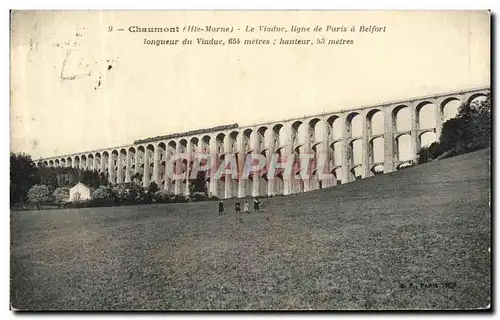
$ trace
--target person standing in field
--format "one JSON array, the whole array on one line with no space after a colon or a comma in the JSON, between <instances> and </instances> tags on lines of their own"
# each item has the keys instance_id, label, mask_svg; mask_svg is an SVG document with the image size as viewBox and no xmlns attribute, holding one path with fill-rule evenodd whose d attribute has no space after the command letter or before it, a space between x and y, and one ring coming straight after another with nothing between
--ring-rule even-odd
<instances>
[{"instance_id":1,"label":"person standing in field","mask_svg":"<svg viewBox=\"0 0 500 320\"><path fill-rule=\"evenodd\" d=\"M259 207L260 203L258 199L256 198L254 198L254 211L257 212L258 212L260 208Z\"/></svg>"},{"instance_id":2,"label":"person standing in field","mask_svg":"<svg viewBox=\"0 0 500 320\"><path fill-rule=\"evenodd\" d=\"M222 214L224 210L224 205L222 200L220 200L218 207L219 216L222 215Z\"/></svg>"},{"instance_id":3,"label":"person standing in field","mask_svg":"<svg viewBox=\"0 0 500 320\"><path fill-rule=\"evenodd\" d=\"M243 212L246 213L250 213L249 209L249 205L246 199L243 207Z\"/></svg>"},{"instance_id":4,"label":"person standing in field","mask_svg":"<svg viewBox=\"0 0 500 320\"><path fill-rule=\"evenodd\" d=\"M235 210L237 214L241 213L241 209L239 200L236 200L235 206Z\"/></svg>"}]
</instances>

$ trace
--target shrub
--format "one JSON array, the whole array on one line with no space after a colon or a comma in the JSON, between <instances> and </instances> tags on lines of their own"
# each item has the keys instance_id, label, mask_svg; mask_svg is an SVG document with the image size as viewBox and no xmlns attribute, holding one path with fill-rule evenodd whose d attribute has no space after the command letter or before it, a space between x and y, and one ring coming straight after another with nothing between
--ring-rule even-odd
<instances>
[{"instance_id":1,"label":"shrub","mask_svg":"<svg viewBox=\"0 0 500 320\"><path fill-rule=\"evenodd\" d=\"M114 198L113 195L112 189L106 186L101 185L95 190L92 196L95 199L109 200Z\"/></svg>"},{"instance_id":2,"label":"shrub","mask_svg":"<svg viewBox=\"0 0 500 320\"><path fill-rule=\"evenodd\" d=\"M50 199L50 192L49 188L45 185L36 185L34 186L28 190L27 197L28 202L36 205L39 210L40 208L40 204L43 202L48 202Z\"/></svg>"},{"instance_id":3,"label":"shrub","mask_svg":"<svg viewBox=\"0 0 500 320\"><path fill-rule=\"evenodd\" d=\"M69 200L69 196L70 192L69 193L69 188L65 187L60 187L56 189L55 189L52 195L53 197L53 202L60 207L61 207Z\"/></svg>"},{"instance_id":4,"label":"shrub","mask_svg":"<svg viewBox=\"0 0 500 320\"><path fill-rule=\"evenodd\" d=\"M191 195L190 200L195 201L205 201L209 199L207 194L204 192L193 192Z\"/></svg>"},{"instance_id":5,"label":"shrub","mask_svg":"<svg viewBox=\"0 0 500 320\"><path fill-rule=\"evenodd\" d=\"M156 192L155 192L153 196L153 198L156 202L161 203L167 203L171 201L174 197L174 194L171 192L164 190L160 190Z\"/></svg>"},{"instance_id":6,"label":"shrub","mask_svg":"<svg viewBox=\"0 0 500 320\"><path fill-rule=\"evenodd\" d=\"M183 194L178 194L180 195L175 195L171 200L170 202L177 203L181 203L188 202L189 198L189 197Z\"/></svg>"}]
</instances>

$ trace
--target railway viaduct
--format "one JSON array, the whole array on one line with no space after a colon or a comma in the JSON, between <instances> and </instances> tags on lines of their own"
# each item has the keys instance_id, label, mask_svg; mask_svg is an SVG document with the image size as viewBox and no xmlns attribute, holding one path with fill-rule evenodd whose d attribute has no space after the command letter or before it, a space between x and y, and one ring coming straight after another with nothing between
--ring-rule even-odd
<instances>
[{"instance_id":1,"label":"railway viaduct","mask_svg":"<svg viewBox=\"0 0 500 320\"><path fill-rule=\"evenodd\" d=\"M284 177L282 173L275 178L268 177L265 171L251 174L248 180L227 175L222 179L207 179L208 189L212 194L222 198L257 196L285 195L323 188L372 176L379 170L387 173L400 169L403 165L414 162L424 134L431 133L439 140L444 117L444 109L451 102L465 103L487 95L491 90L487 87L444 93L346 110L242 127L237 124L162 136L137 141L129 145L41 159L36 162L37 166L62 167L74 167L107 173L112 184L130 182L136 173L141 174L143 187L154 181L162 188L177 194L189 194L189 189L185 179L178 180L170 178L166 170L168 162L175 154L186 154L191 157L201 154L210 154L221 163L228 154L235 155L240 169L247 154L262 154L268 163L273 154L287 155L312 154L314 159L325 158L325 169L332 175L327 179L322 179L318 172L312 171L307 179L290 179L300 173L294 168L290 177ZM423 108L431 108L435 121L431 126L421 128L421 112ZM411 158L402 160L399 152L401 139L406 136L409 141ZM409 115L409 127L402 129L398 125L398 116L404 109ZM373 120L376 116L383 121L383 130L373 130ZM383 150L383 158L374 156L375 145ZM187 173L193 164L186 161L180 170ZM362 127L355 133L353 129L354 120ZM354 152L361 154L360 162L355 160Z\"/></svg>"}]
</instances>

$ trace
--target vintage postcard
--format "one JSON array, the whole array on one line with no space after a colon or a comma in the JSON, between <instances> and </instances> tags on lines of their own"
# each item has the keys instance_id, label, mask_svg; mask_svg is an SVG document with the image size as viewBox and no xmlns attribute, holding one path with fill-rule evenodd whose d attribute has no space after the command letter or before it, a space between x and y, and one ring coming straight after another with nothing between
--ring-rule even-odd
<instances>
[{"instance_id":1,"label":"vintage postcard","mask_svg":"<svg viewBox=\"0 0 500 320\"><path fill-rule=\"evenodd\" d=\"M282 11L11 11L10 198L11 211L10 288L11 310L202 310L491 310L491 162L490 11Z\"/></svg>"}]
</instances>

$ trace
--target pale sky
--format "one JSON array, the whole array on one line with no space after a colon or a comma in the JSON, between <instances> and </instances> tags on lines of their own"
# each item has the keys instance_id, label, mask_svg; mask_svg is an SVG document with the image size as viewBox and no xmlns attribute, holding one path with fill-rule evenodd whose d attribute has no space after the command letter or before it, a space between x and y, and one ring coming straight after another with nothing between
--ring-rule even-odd
<instances>
[{"instance_id":1,"label":"pale sky","mask_svg":"<svg viewBox=\"0 0 500 320\"><path fill-rule=\"evenodd\" d=\"M130 144L137 139L234 123L242 126L356 107L424 95L490 85L490 18L488 12L442 11L395 11L322 11L212 12L83 11L79 12L17 12L12 15L11 45L11 150L29 152L35 159ZM319 35L334 40L340 38L355 40L353 45L334 46L258 46L157 46L144 45L144 39L183 39L189 36L195 43L197 37L227 39L232 36L242 39L316 39ZM377 34L340 32L300 33L258 33L258 25L281 26L290 29L291 25L308 26L350 26L371 25L386 26L386 32ZM154 27L194 25L203 26L208 24L242 29L231 34L141 33L128 33L129 26ZM242 32L247 25L256 26L256 33ZM115 28L108 33L109 25Z\"/></svg>"}]
</instances>

